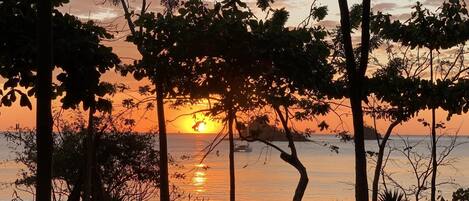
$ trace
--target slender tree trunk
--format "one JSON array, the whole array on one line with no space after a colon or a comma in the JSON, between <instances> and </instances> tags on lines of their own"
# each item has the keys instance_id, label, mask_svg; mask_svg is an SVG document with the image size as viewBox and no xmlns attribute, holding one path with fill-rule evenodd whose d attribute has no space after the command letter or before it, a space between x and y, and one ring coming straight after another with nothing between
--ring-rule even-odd
<instances>
[{"instance_id":1,"label":"slender tree trunk","mask_svg":"<svg viewBox=\"0 0 469 201\"><path fill-rule=\"evenodd\" d=\"M230 178L230 201L235 201L235 175L234 156L234 136L233 129L234 113L232 109L230 107L228 114L228 125L229 145L229 158Z\"/></svg>"},{"instance_id":2,"label":"slender tree trunk","mask_svg":"<svg viewBox=\"0 0 469 201\"><path fill-rule=\"evenodd\" d=\"M363 114L361 100L361 90L354 91L352 87L352 92L350 100L351 101L353 120L354 132L355 154L355 166L356 170L355 179L355 196L357 201L368 201L369 197L368 191L367 170L366 155L364 139L364 129Z\"/></svg>"},{"instance_id":3,"label":"slender tree trunk","mask_svg":"<svg viewBox=\"0 0 469 201\"><path fill-rule=\"evenodd\" d=\"M160 201L170 201L169 188L168 158L167 141L167 137L165 121L164 110L164 104L163 100L164 96L163 93L161 83L157 81L156 86L157 111L158 124L159 128L159 133L160 163Z\"/></svg>"},{"instance_id":4,"label":"slender tree trunk","mask_svg":"<svg viewBox=\"0 0 469 201\"><path fill-rule=\"evenodd\" d=\"M280 158L291 165L295 168L296 168L300 175L300 177L299 181L295 190L295 195L294 193L293 201L301 201L303 197L307 187L309 180L306 169L299 159L296 157L285 153L281 153Z\"/></svg>"},{"instance_id":5,"label":"slender tree trunk","mask_svg":"<svg viewBox=\"0 0 469 201\"><path fill-rule=\"evenodd\" d=\"M94 116L95 110L94 106L90 106L89 111L89 116L87 132L86 141L86 165L85 176L84 201L90 201L95 200L95 196L93 196L93 189L94 167L94 160L96 152L95 149L94 123Z\"/></svg>"},{"instance_id":6,"label":"slender tree trunk","mask_svg":"<svg viewBox=\"0 0 469 201\"><path fill-rule=\"evenodd\" d=\"M169 201L170 197L169 192L168 159L167 142L167 137L165 121L163 99L163 94L161 84L157 78L155 83L156 87L157 109L157 114L159 130L160 161L160 201ZM120 0L125 14L124 16L126 20L132 35L136 35L137 33L135 25L132 21L131 17L132 13L129 11L129 6L125 0ZM137 48L142 57L146 56L146 52L141 44L137 44ZM144 0L142 2L141 15L145 14L146 5L146 1Z\"/></svg>"},{"instance_id":7,"label":"slender tree trunk","mask_svg":"<svg viewBox=\"0 0 469 201\"><path fill-rule=\"evenodd\" d=\"M432 167L431 188L431 201L435 201L436 199L436 185L437 169L438 163L437 165L436 146L436 122L435 109L432 105L431 114L432 118L431 127L432 151L431 155L432 157ZM430 49L430 78L432 85L434 81L433 78L433 51L434 50Z\"/></svg>"},{"instance_id":8,"label":"slender tree trunk","mask_svg":"<svg viewBox=\"0 0 469 201\"><path fill-rule=\"evenodd\" d=\"M51 108L52 92L51 86L52 82L52 70L53 66L52 53L52 5L50 0L39 0L37 5L38 10L37 33L38 55L38 65L36 85L36 99L37 103L36 124L37 133L36 137L37 149L37 156L36 201L50 201L51 197L52 185L51 181L52 177L52 159L53 143L52 128L53 124Z\"/></svg>"},{"instance_id":9,"label":"slender tree trunk","mask_svg":"<svg viewBox=\"0 0 469 201\"><path fill-rule=\"evenodd\" d=\"M371 0L362 0L362 12L361 35L361 54L358 73L353 76L357 79L351 81L355 83L350 85L355 85L355 87L351 87L352 91L355 95L352 95L352 110L354 118L355 143L356 165L356 199L362 201L368 201L369 199L367 172L367 164L364 139L364 129L362 105L363 91L362 88L368 64L368 60L370 49L370 12Z\"/></svg>"},{"instance_id":10,"label":"slender tree trunk","mask_svg":"<svg viewBox=\"0 0 469 201\"><path fill-rule=\"evenodd\" d=\"M306 169L303 165L299 160L297 157L298 163L295 167L298 171L300 174L300 178L296 188L294 196L293 201L301 201L303 197L307 187L309 180Z\"/></svg>"},{"instance_id":11,"label":"slender tree trunk","mask_svg":"<svg viewBox=\"0 0 469 201\"><path fill-rule=\"evenodd\" d=\"M306 169L299 159L298 157L296 148L291 131L288 126L288 111L286 106L285 109L285 116L283 116L281 111L279 107L274 107L275 110L280 119L285 132L286 137L289 143L290 151L291 149L291 154L289 154L282 152L280 156L283 160L291 165L296 168L300 175L300 178L296 188L294 196L292 201L301 201L303 197L307 187L309 180Z\"/></svg>"},{"instance_id":12,"label":"slender tree trunk","mask_svg":"<svg viewBox=\"0 0 469 201\"><path fill-rule=\"evenodd\" d=\"M372 190L372 201L377 201L378 199L379 187L379 181L382 170L382 166L385 148L388 140L395 126L397 126L401 121L397 119L390 124L380 144L379 143L379 148L376 165L374 174Z\"/></svg>"},{"instance_id":13,"label":"slender tree trunk","mask_svg":"<svg viewBox=\"0 0 469 201\"><path fill-rule=\"evenodd\" d=\"M420 199L419 200L420 193L422 188L419 187L417 190L416 194L415 195L415 201L419 201Z\"/></svg>"},{"instance_id":14,"label":"slender tree trunk","mask_svg":"<svg viewBox=\"0 0 469 201\"><path fill-rule=\"evenodd\" d=\"M364 138L364 126L362 106L362 86L368 62L369 44L370 37L369 30L370 0L363 0L362 25L362 34L361 41L362 45L361 50L361 54L359 68L357 68L351 37L350 15L347 0L338 0L339 4L340 12L341 31L343 36L343 42L346 59L346 66L350 92L350 99L352 111L354 130L355 154L355 195L356 201L368 201L369 199L367 175L367 168L365 147Z\"/></svg>"}]
</instances>

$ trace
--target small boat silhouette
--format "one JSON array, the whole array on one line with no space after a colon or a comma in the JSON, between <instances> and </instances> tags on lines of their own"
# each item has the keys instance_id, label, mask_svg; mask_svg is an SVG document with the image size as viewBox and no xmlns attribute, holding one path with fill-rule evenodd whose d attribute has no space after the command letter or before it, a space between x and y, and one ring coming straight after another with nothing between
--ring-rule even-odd
<instances>
[{"instance_id":1,"label":"small boat silhouette","mask_svg":"<svg viewBox=\"0 0 469 201\"><path fill-rule=\"evenodd\" d=\"M235 145L234 152L252 152L252 148L249 145L249 144L245 145Z\"/></svg>"}]
</instances>

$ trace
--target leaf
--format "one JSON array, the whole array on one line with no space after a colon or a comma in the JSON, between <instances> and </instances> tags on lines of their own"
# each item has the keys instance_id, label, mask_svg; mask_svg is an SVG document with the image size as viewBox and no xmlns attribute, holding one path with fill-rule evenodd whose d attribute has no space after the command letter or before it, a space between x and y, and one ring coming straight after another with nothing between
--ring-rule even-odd
<instances>
[{"instance_id":1,"label":"leaf","mask_svg":"<svg viewBox=\"0 0 469 201\"><path fill-rule=\"evenodd\" d=\"M15 102L16 100L15 90L14 92L13 90L8 93L10 96L10 98L11 102Z\"/></svg>"},{"instance_id":2,"label":"leaf","mask_svg":"<svg viewBox=\"0 0 469 201\"><path fill-rule=\"evenodd\" d=\"M10 99L9 100L7 96L3 96L1 100L1 104L7 106L8 107L12 105L12 103Z\"/></svg>"},{"instance_id":3,"label":"leaf","mask_svg":"<svg viewBox=\"0 0 469 201\"><path fill-rule=\"evenodd\" d=\"M33 87L32 89L28 90L27 94L29 95L27 96L33 96L35 93L36 89Z\"/></svg>"},{"instance_id":4,"label":"leaf","mask_svg":"<svg viewBox=\"0 0 469 201\"><path fill-rule=\"evenodd\" d=\"M25 94L21 94L20 101L20 106L25 107L23 106L27 106L31 111L32 109L32 105L27 95Z\"/></svg>"},{"instance_id":5,"label":"leaf","mask_svg":"<svg viewBox=\"0 0 469 201\"><path fill-rule=\"evenodd\" d=\"M256 5L260 8L261 8L262 11L265 11L269 6L270 8L270 4L274 2L274 0L257 0L257 1Z\"/></svg>"},{"instance_id":6,"label":"leaf","mask_svg":"<svg viewBox=\"0 0 469 201\"><path fill-rule=\"evenodd\" d=\"M96 106L99 111L107 113L111 113L112 111L112 102L109 100L101 98L99 98L97 102Z\"/></svg>"},{"instance_id":7,"label":"leaf","mask_svg":"<svg viewBox=\"0 0 469 201\"><path fill-rule=\"evenodd\" d=\"M315 7L315 8L312 13L313 17L319 21L324 19L326 16L328 11L327 6L323 6L319 7Z\"/></svg>"},{"instance_id":8,"label":"leaf","mask_svg":"<svg viewBox=\"0 0 469 201\"><path fill-rule=\"evenodd\" d=\"M317 126L319 127L321 131L325 130L329 128L329 125L324 121L323 121Z\"/></svg>"}]
</instances>

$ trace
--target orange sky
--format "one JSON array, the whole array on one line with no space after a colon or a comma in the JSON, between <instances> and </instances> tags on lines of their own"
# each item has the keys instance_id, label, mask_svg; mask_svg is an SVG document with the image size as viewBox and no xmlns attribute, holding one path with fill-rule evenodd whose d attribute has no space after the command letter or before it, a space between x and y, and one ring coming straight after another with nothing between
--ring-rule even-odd
<instances>
[{"instance_id":1,"label":"orange sky","mask_svg":"<svg viewBox=\"0 0 469 201\"><path fill-rule=\"evenodd\" d=\"M117 22L119 29L125 30L124 23L118 23L122 21L122 14L118 7L106 5L97 5L94 0L72 0L70 4L60 9L64 12L69 12L83 18L98 20L105 22L113 21ZM35 100L33 100L33 110L19 107L19 103L15 103L13 107L0 107L0 129L4 130L14 126L17 122L22 126L33 127L35 122ZM203 118L199 116L196 121L190 115L181 117L175 120L176 116L206 107L205 105L198 105L191 108L186 108L179 110L175 110L166 106L166 120L174 120L167 123L167 130L172 133L183 132L181 133L193 132L192 127L194 122ZM305 16L308 9L309 1L303 0L298 1L293 0L278 1L277 7L285 7L291 11L290 25L295 25ZM375 9L393 12L397 15L402 16L408 11L410 5L416 2L407 0L393 1L388 0L379 2L373 4ZM430 115L429 111L422 111L418 117L397 127L395 131L401 134L428 134L428 129L423 127L416 119L421 118L430 119ZM123 58L123 62L130 62L134 59L138 59L139 55L134 46L121 40L106 43L114 48L114 52ZM447 122L447 129L442 132L453 134L460 127L460 134L469 134L469 115L453 116L451 122ZM335 115L331 114L325 117L320 117L319 120L325 120L333 128L338 127L349 131L352 127L351 116L345 113L350 113L349 109L344 108L341 113L343 112L342 121ZM150 111L138 122L136 130L140 131L145 131L156 127L156 111ZM336 1L319 1L320 4L329 6L329 16L322 24L333 27L337 24L338 16L337 5ZM129 77L124 78L114 73L109 73L104 76L104 80L111 82L121 82L133 87L150 83L147 81L136 81ZM303 130L309 128L319 132L316 126L317 122L295 122L293 126L299 130ZM218 123L206 119L206 129L202 132L214 133L219 131L222 126ZM389 122L379 120L377 123L379 131L384 132ZM442 121L446 120L446 113L443 111L437 111L438 120ZM119 95L113 102L118 105L122 99L123 95ZM154 2L152 8L156 10L160 9L158 2ZM427 5L433 5L443 1L427 1ZM373 123L372 119L365 117L365 122L370 125ZM54 101L54 106L58 108L58 101ZM134 5L139 5L137 0ZM136 117L141 114L135 114Z\"/></svg>"}]
</instances>

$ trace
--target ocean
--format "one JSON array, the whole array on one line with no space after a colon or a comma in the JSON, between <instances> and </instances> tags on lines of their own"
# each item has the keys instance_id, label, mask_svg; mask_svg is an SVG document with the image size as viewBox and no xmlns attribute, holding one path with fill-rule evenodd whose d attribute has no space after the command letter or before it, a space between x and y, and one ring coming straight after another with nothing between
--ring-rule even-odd
<instances>
[{"instance_id":1,"label":"ocean","mask_svg":"<svg viewBox=\"0 0 469 201\"><path fill-rule=\"evenodd\" d=\"M220 201L229 200L229 186L228 141L223 141L202 161L205 154L204 148L212 142L216 135L210 134L172 134L168 136L169 152L175 161L184 167L170 166L170 173L183 173L187 176L183 179L169 178L183 192L208 200ZM315 135L310 138L315 142L296 142L300 159L308 170L309 182L303 201L347 201L354 200L354 159L353 142L343 142L334 135ZM252 148L252 152L235 152L236 186L237 201L258 201L262 200L277 201L291 200L299 177L297 171L279 158L279 152L259 142L249 143ZM447 199L451 197L452 192L459 187L469 188L469 148L469 137L462 136L457 138L456 143L460 144L450 154L451 164L440 168L438 175L438 182L449 183L438 187L439 192ZM417 184L410 167L406 162L407 158L396 150L403 150L405 145L400 137L393 136L389 144L397 149L391 153L386 170L400 185L407 188ZM14 156L8 148L4 139L0 138L0 168L0 180L3 184L0 188L0 200L11 200L13 191L12 187L4 184L14 181L21 166L12 161ZM402 136L411 144L420 143L412 149L424 156L430 154L427 144L431 141L428 137L416 136ZM444 146L451 144L453 137L442 137L439 141L439 152L444 151ZM366 141L367 151L377 151L377 144L375 140ZM370 187L375 163L369 159L368 170ZM289 150L286 142L275 142L275 144L287 151ZM23 200L32 200L28 193L21 193ZM330 150L330 144L339 147L338 153ZM392 188L392 183L388 180L388 188ZM235 142L239 144L247 144L244 142Z\"/></svg>"}]
</instances>

